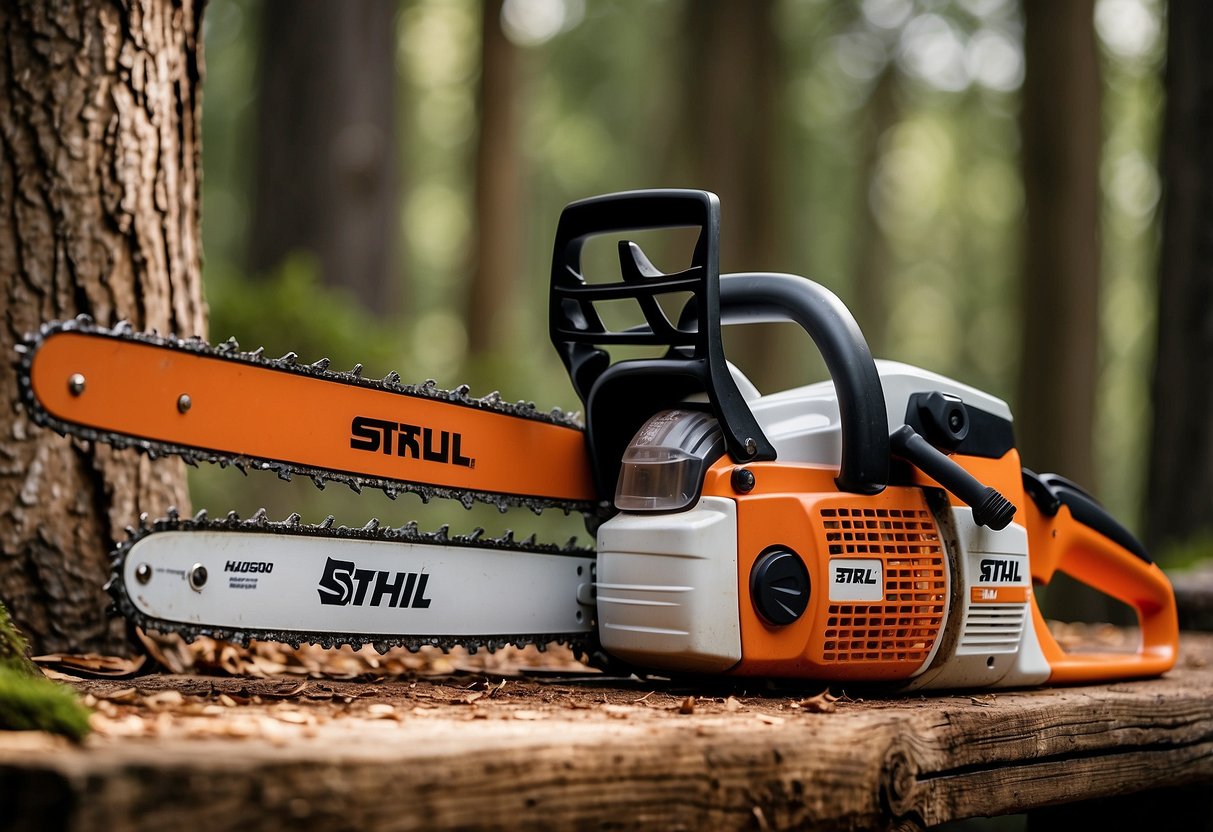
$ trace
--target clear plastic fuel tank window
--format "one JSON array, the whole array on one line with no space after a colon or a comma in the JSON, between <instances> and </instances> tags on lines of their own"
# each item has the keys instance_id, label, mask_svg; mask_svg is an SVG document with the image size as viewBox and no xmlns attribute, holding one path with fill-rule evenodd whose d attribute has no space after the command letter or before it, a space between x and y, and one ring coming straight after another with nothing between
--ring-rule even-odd
<instances>
[{"instance_id":1,"label":"clear plastic fuel tank window","mask_svg":"<svg viewBox=\"0 0 1213 832\"><path fill-rule=\"evenodd\" d=\"M615 497L615 506L622 511L677 511L693 506L700 494L706 469L724 452L724 440L717 421L710 413L688 409L674 409L660 412L649 419L638 431L624 454Z\"/></svg>"}]
</instances>

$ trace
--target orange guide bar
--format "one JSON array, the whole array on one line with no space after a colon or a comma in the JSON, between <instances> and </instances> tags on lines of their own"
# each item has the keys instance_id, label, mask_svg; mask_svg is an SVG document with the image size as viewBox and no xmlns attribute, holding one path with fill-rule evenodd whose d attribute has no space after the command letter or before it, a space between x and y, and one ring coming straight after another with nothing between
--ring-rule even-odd
<instances>
[{"instance_id":1,"label":"orange guide bar","mask_svg":"<svg viewBox=\"0 0 1213 832\"><path fill-rule=\"evenodd\" d=\"M347 382L92 334L67 332L51 335L37 350L30 372L34 393L48 413L60 420L102 431L233 456L239 455L365 477L376 477L444 488L580 502L596 499L582 430L457 403L385 391ZM83 380L73 393L72 376Z\"/></svg>"}]
</instances>

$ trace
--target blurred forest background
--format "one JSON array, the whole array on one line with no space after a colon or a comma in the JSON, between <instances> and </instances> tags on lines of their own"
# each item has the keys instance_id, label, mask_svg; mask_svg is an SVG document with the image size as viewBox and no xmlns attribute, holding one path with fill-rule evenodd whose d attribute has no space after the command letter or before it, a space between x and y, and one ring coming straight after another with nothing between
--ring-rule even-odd
<instances>
[{"instance_id":1,"label":"blurred forest background","mask_svg":"<svg viewBox=\"0 0 1213 832\"><path fill-rule=\"evenodd\" d=\"M563 204L616 189L702 186L722 200L722 271L769 270L804 274L835 290L855 313L876 354L952 376L1010 401L1026 465L1079 480L1174 563L1209 550L1208 516L1181 529L1149 515L1152 393L1157 336L1167 25L1163 0L1091 0L1060 3L1006 0L429 0L322 2L211 0L206 11L202 222L211 336L347 367L362 361L371 377L396 369L402 376L569 409L579 406L545 331L551 240ZM330 512L352 525L369 519L527 528L551 536L577 533L577 518L499 517L372 494L317 493L310 482L278 486L268 474L242 481L229 471L192 472L195 507L302 513L311 522ZM824 377L807 337L768 331L730 337L729 352L766 392ZM659 247L649 255L667 271L681 267ZM1206 377L1211 356L1191 355Z\"/></svg>"}]
</instances>

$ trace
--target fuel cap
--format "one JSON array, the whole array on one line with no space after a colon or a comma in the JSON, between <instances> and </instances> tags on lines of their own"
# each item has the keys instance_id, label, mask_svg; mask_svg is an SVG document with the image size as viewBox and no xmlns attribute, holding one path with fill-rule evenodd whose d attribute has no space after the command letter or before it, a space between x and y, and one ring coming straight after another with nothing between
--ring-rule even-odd
<instances>
[{"instance_id":1,"label":"fuel cap","mask_svg":"<svg viewBox=\"0 0 1213 832\"><path fill-rule=\"evenodd\" d=\"M794 622L801 617L806 610L810 595L810 578L804 563L794 551L782 546L775 546L767 549L761 554L751 570L750 583L751 600L759 616L767 623L777 626L785 626Z\"/></svg>"}]
</instances>

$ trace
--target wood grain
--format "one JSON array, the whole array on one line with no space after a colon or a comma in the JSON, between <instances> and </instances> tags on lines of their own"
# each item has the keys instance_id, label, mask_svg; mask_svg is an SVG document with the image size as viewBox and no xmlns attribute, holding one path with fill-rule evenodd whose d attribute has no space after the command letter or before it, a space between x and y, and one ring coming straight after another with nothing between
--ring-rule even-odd
<instances>
[{"instance_id":1,"label":"wood grain","mask_svg":"<svg viewBox=\"0 0 1213 832\"><path fill-rule=\"evenodd\" d=\"M678 713L684 689L575 683L515 684L513 697L474 699L464 681L348 683L311 690L319 703L269 701L275 681L154 676L137 684L151 703L167 689L189 698L262 692L268 701L229 708L221 719L237 721L290 709L292 722L309 722L246 738L194 734L166 713L147 713L148 737L98 736L80 748L0 734L0 794L21 796L8 824L70 829L114 828L161 829L187 822L194 828L393 829L913 829L953 820L1213 781L1213 635L1185 635L1179 667L1162 679L1075 688L928 697L842 699L833 713L810 713L794 706L804 692L784 695L705 689L691 715ZM99 695L127 682L81 683ZM357 697L351 705L333 706L333 698ZM394 718L371 719L375 707Z\"/></svg>"}]
</instances>

